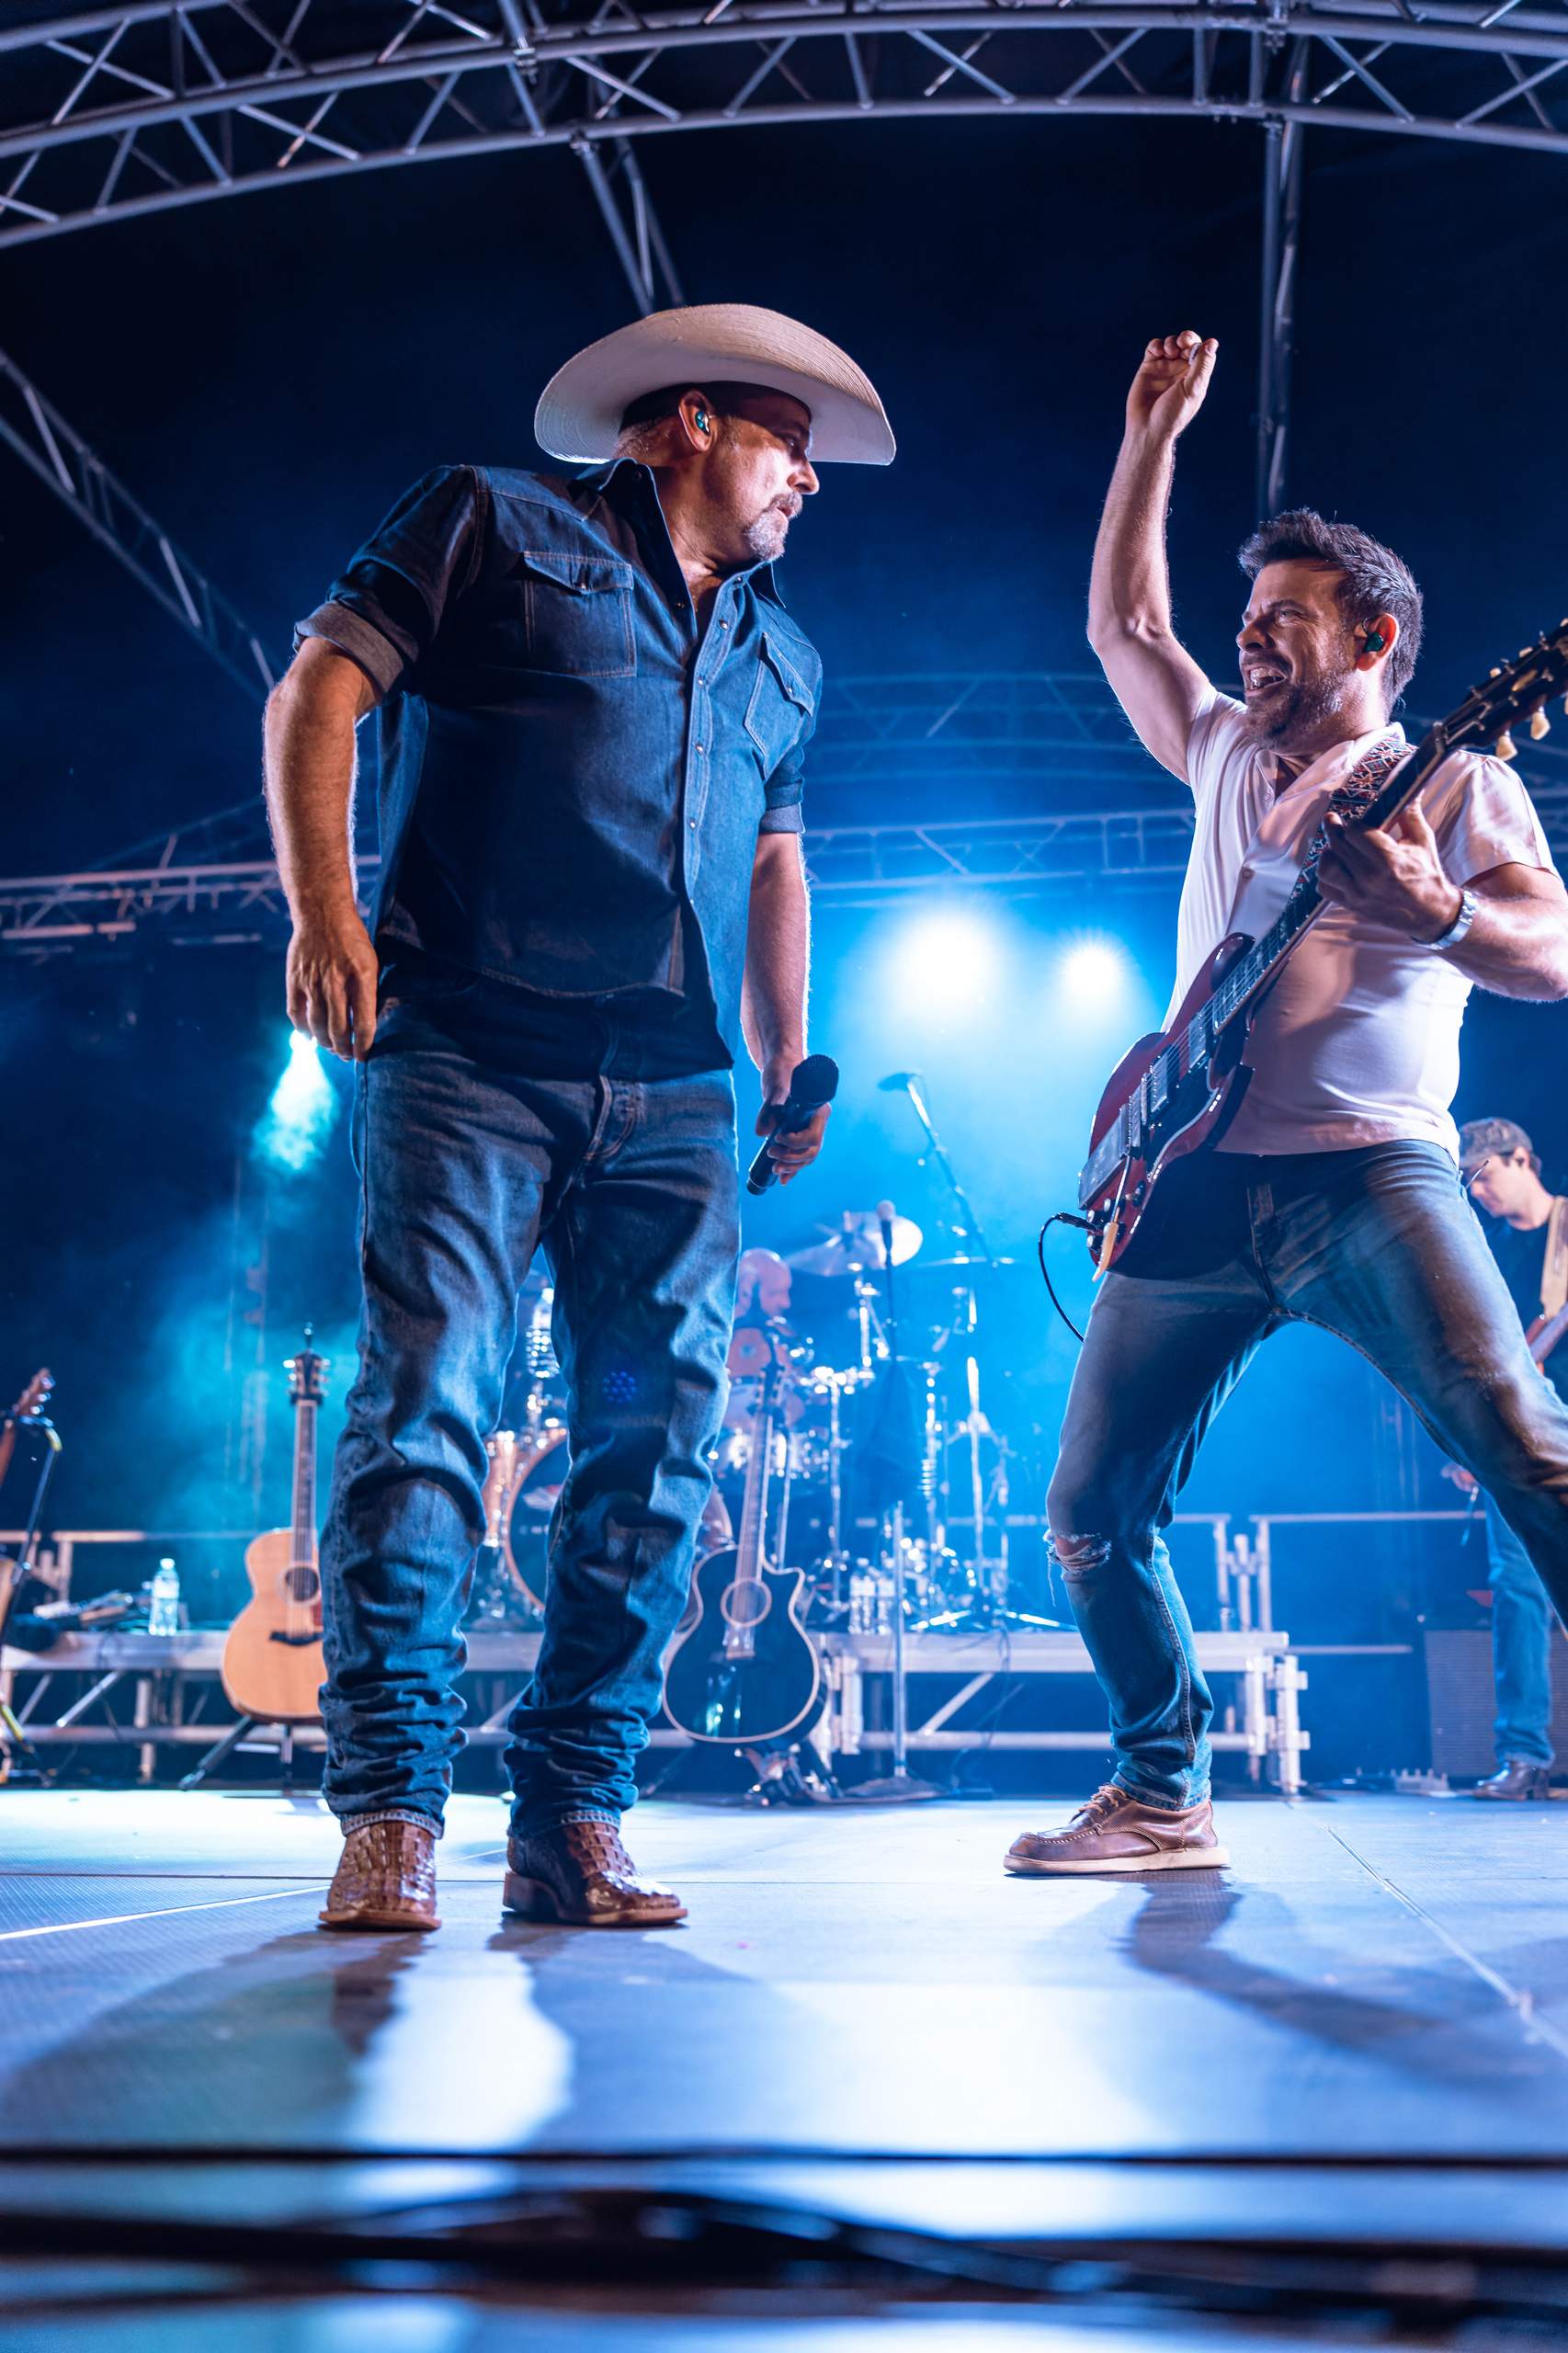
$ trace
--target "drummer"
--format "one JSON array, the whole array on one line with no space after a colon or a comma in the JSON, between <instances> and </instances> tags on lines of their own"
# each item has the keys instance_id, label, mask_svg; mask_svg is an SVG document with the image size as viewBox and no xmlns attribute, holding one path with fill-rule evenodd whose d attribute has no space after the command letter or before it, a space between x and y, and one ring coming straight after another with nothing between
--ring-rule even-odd
<instances>
[{"instance_id":1,"label":"drummer","mask_svg":"<svg viewBox=\"0 0 1568 2353\"><path fill-rule=\"evenodd\" d=\"M792 1271L778 1253L765 1247L752 1247L742 1254L738 1265L738 1282L734 1322L737 1329L746 1325L759 1326L786 1321L791 1305Z\"/></svg>"}]
</instances>

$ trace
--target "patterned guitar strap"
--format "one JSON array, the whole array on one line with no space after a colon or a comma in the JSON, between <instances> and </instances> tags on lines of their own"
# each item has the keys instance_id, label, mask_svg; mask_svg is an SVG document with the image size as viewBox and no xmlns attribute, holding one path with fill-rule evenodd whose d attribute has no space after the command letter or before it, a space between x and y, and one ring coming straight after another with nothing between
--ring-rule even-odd
<instances>
[{"instance_id":1,"label":"patterned guitar strap","mask_svg":"<svg viewBox=\"0 0 1568 2353\"><path fill-rule=\"evenodd\" d=\"M1353 818L1366 812L1395 768L1409 756L1411 746L1398 734L1389 734L1373 745L1331 794L1324 815L1313 834L1303 865L1282 914L1293 918L1301 901L1309 901L1315 893L1318 865L1330 839L1327 818L1330 814Z\"/></svg>"}]
</instances>

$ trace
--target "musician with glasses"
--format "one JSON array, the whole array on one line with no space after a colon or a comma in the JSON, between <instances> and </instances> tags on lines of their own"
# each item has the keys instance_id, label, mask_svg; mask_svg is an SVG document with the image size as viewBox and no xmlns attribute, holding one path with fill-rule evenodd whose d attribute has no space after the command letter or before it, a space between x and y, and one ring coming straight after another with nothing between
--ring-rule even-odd
<instances>
[{"instance_id":1,"label":"musician with glasses","mask_svg":"<svg viewBox=\"0 0 1568 2353\"><path fill-rule=\"evenodd\" d=\"M1258 937L1278 918L1315 843L1324 908L1257 1007L1244 1058L1251 1076L1224 1135L1162 1173L1131 1244L1101 1282L1071 1392L1048 1507L1051 1551L1110 1704L1115 1775L1061 1833L1025 1835L1006 1857L1013 1873L1134 1871L1223 1864L1210 1805L1211 1701L1163 1537L1206 1429L1264 1338L1291 1319L1335 1331L1388 1376L1442 1444L1493 1494L1561 1610L1568 1607L1568 1409L1538 1375L1506 1287L1458 1182L1459 1138L1449 1110L1459 1076L1459 1028L1471 986L1536 1001L1568 996L1568 901L1525 789L1502 761L1462 752L1443 761L1416 801L1382 828L1351 822L1396 765L1404 738L1391 715L1415 665L1422 597L1405 563L1362 531L1304 509L1267 520L1240 552L1250 592L1238 637L1243 698L1221 694L1176 635L1165 542L1176 439L1203 406L1217 344L1189 333L1151 340L1137 371L1095 553L1089 637L1144 746L1194 793L1195 835L1177 917L1175 1011L1231 933Z\"/></svg>"},{"instance_id":2,"label":"musician with glasses","mask_svg":"<svg viewBox=\"0 0 1568 2353\"><path fill-rule=\"evenodd\" d=\"M1495 1734L1498 1771L1477 1786L1475 1797L1488 1801L1527 1802L1550 1798L1551 1763L1551 1601L1520 1539L1489 1496L1484 1496L1496 1710ZM1540 1178L1541 1162L1528 1133L1514 1121L1494 1118L1470 1121L1460 1131L1461 1170L1471 1199L1491 1222L1488 1238L1526 1330L1556 1317L1568 1302L1568 1197L1552 1196ZM1552 1346L1541 1368L1559 1395L1568 1397L1568 1346ZM1464 1492L1477 1492L1474 1476L1455 1464L1449 1472ZM1546 1335L1533 1343L1540 1359Z\"/></svg>"}]
</instances>

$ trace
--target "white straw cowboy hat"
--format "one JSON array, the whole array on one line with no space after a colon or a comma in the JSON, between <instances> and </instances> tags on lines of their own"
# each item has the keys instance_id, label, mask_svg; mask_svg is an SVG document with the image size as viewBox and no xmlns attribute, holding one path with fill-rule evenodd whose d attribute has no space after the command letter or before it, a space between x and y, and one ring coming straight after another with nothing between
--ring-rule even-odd
<instances>
[{"instance_id":1,"label":"white straw cowboy hat","mask_svg":"<svg viewBox=\"0 0 1568 2353\"><path fill-rule=\"evenodd\" d=\"M721 303L670 310L639 319L576 354L553 377L539 401L534 429L540 447L560 460L584 463L600 462L613 456L625 412L636 400L673 385L701 387L709 381L740 381L784 392L801 401L812 415L812 460L886 465L895 457L895 441L881 402L868 378L842 350L816 332L778 313L750 305Z\"/></svg>"}]
</instances>

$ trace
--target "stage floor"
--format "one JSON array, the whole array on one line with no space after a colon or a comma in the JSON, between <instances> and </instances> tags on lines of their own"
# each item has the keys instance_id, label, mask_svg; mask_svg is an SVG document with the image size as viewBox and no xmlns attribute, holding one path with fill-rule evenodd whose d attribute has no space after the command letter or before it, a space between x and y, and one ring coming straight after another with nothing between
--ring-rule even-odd
<instances>
[{"instance_id":1,"label":"stage floor","mask_svg":"<svg viewBox=\"0 0 1568 2353\"><path fill-rule=\"evenodd\" d=\"M1233 1868L1133 1881L1008 1881L999 1866L1010 1836L1052 1810L1017 1802L775 1813L653 1802L630 1825L638 1860L689 1898L690 1926L663 1934L598 1935L506 1923L499 1912L504 1815L494 1802L455 1801L440 1860L444 1929L436 1937L329 1937L313 1927L338 1834L316 1803L254 1794L7 1792L0 1796L0 2204L45 2214L62 2194L101 2214L176 2181L185 2211L319 2213L385 2194L389 2159L420 2160L435 2179L489 2180L447 2159L519 2165L533 2176L766 2192L861 2221L1057 2242L1076 2233L1256 2234L1568 2248L1568 1805L1491 1810L1462 1800L1239 1801L1221 1810Z\"/></svg>"},{"instance_id":2,"label":"stage floor","mask_svg":"<svg viewBox=\"0 0 1568 2353\"><path fill-rule=\"evenodd\" d=\"M1293 1806L1244 1800L1221 1810L1232 1869L1128 1880L1009 1881L999 1867L1011 1836L1053 1810L1034 1802L774 1813L651 1802L628 1825L639 1862L688 1897L690 1925L675 1932L605 1935L509 1923L498 1910L505 1818L497 1802L457 1799L440 1852L443 1930L434 1937L330 1937L313 1926L338 1834L318 1804L260 1794L6 1792L0 1799L0 2146L437 2152L706 2153L921 2156L1568 2157L1568 1806L1487 1809L1463 1800L1347 1798Z\"/></svg>"}]
</instances>

